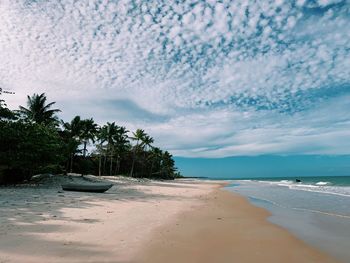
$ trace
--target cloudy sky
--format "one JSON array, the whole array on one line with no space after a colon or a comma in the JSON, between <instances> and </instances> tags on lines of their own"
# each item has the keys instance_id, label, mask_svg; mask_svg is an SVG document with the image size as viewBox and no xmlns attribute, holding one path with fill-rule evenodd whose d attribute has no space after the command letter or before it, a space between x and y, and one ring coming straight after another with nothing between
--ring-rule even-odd
<instances>
[{"instance_id":1,"label":"cloudy sky","mask_svg":"<svg viewBox=\"0 0 350 263\"><path fill-rule=\"evenodd\" d=\"M193 157L219 157L243 155L278 154L350 154L350 0L259 0L214 1L210 0L145 1L137 0L0 0L0 86L17 94L5 98L12 108L25 103L26 94L45 92L63 110L61 117L67 120L78 114L84 117L92 117L101 124L106 121L114 121L130 129L143 128L156 139L158 145L169 150L176 156Z\"/></svg>"}]
</instances>

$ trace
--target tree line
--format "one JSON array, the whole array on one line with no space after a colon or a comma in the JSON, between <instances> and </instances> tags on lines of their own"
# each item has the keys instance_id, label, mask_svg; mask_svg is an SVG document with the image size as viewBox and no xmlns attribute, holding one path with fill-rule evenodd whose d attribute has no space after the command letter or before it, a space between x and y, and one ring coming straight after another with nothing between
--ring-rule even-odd
<instances>
[{"instance_id":1,"label":"tree line","mask_svg":"<svg viewBox=\"0 0 350 263\"><path fill-rule=\"evenodd\" d=\"M74 117L70 122L61 121L57 115L61 110L53 108L55 102L47 103L47 96L43 93L28 96L26 107L20 106L18 110L9 110L4 100L0 100L0 183L14 183L29 179L36 173L74 173L102 175L125 175L133 177L138 177L162 179L173 179L180 176L175 166L174 160L171 154L153 145L154 139L140 128L133 132L128 131L126 127L120 126L113 122L100 126L91 118L83 119L79 116Z\"/></svg>"}]
</instances>

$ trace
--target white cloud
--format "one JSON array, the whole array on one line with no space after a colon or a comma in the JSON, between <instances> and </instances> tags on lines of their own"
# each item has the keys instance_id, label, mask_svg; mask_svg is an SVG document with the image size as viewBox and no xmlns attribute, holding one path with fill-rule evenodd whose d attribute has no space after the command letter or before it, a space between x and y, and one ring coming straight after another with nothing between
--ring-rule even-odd
<instances>
[{"instance_id":1,"label":"white cloud","mask_svg":"<svg viewBox=\"0 0 350 263\"><path fill-rule=\"evenodd\" d=\"M350 91L350 58L349 3L345 1L296 2L288 1L187 1L183 3L162 1L60 1L3 0L0 4L0 86L16 91L16 96L8 97L7 101L13 107L24 103L27 94L35 92L45 92L63 108L63 118L69 118L76 114L95 116L98 121L114 120L131 128L143 126L158 140L160 145L179 155L190 156L220 156L273 153L350 153L350 147L338 139L346 136L349 129L346 99ZM338 125L339 118L343 120L342 126L330 130L325 127ZM312 135L296 131L312 131ZM325 122L323 115L331 115ZM128 107L129 113L120 106Z\"/></svg>"}]
</instances>

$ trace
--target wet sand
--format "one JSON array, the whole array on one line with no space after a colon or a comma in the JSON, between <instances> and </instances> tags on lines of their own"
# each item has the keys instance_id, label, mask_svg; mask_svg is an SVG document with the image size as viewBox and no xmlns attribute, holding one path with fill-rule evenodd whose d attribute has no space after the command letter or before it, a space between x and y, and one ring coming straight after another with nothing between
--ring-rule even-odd
<instances>
[{"instance_id":1,"label":"wet sand","mask_svg":"<svg viewBox=\"0 0 350 263\"><path fill-rule=\"evenodd\" d=\"M238 195L217 189L202 200L202 205L191 212L185 212L170 224L159 228L154 234L137 258L135 262L154 263L166 262L170 263L175 262L223 262L256 263L260 262L279 263L313 263L337 262L325 254L309 246L296 238L284 229L270 223L265 219L270 215L267 211L251 205L246 199Z\"/></svg>"}]
</instances>

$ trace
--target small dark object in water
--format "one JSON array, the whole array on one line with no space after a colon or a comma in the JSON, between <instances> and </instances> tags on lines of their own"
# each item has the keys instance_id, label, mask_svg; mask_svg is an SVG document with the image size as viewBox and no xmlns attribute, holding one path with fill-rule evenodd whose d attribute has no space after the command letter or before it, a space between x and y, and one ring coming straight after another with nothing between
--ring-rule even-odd
<instances>
[{"instance_id":1,"label":"small dark object in water","mask_svg":"<svg viewBox=\"0 0 350 263\"><path fill-rule=\"evenodd\" d=\"M299 179L294 180L297 182L301 182L301 180Z\"/></svg>"}]
</instances>

